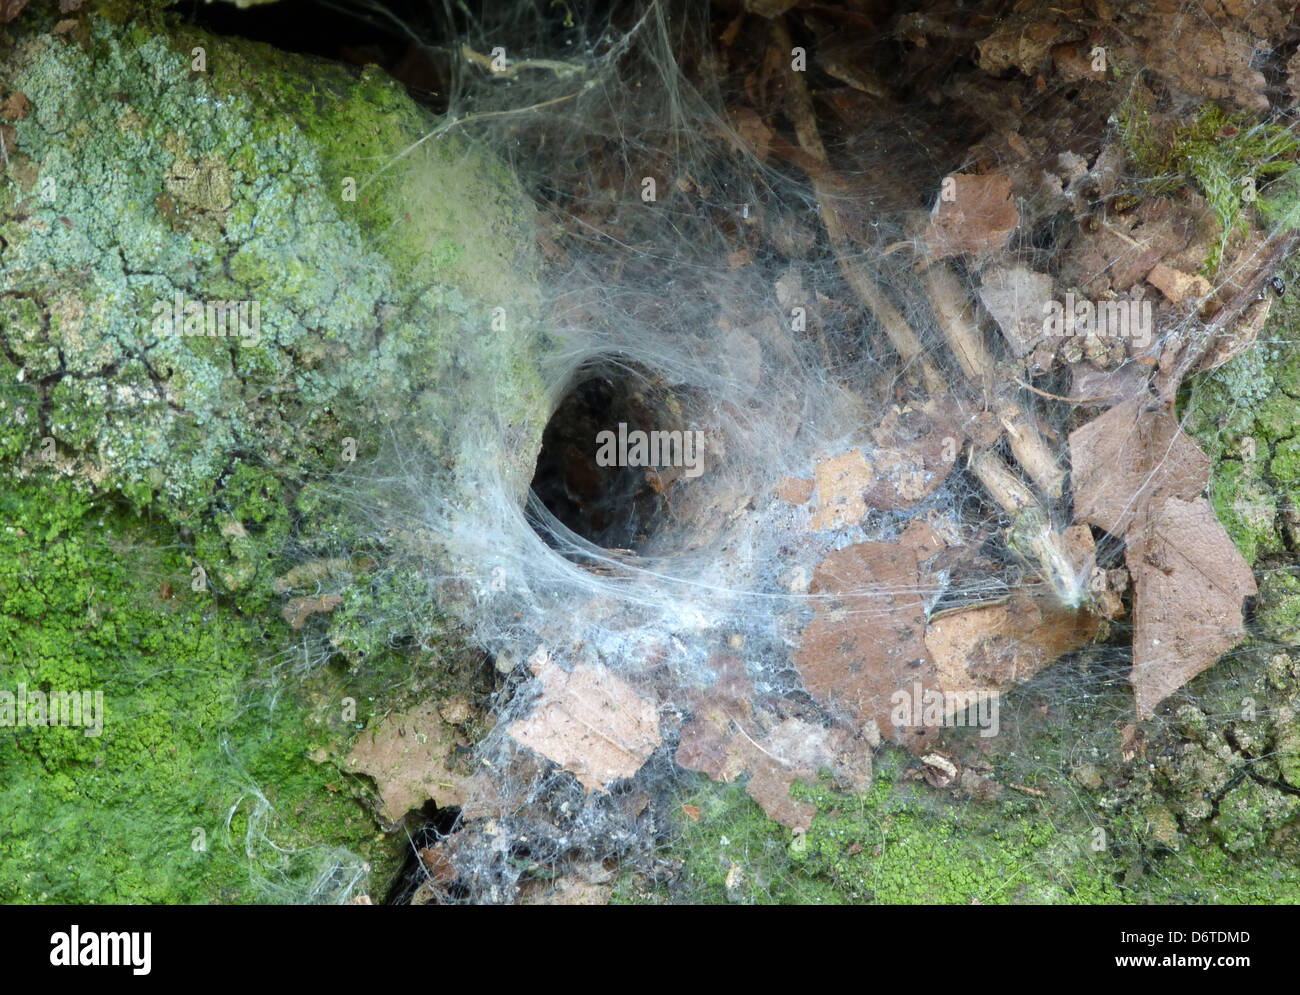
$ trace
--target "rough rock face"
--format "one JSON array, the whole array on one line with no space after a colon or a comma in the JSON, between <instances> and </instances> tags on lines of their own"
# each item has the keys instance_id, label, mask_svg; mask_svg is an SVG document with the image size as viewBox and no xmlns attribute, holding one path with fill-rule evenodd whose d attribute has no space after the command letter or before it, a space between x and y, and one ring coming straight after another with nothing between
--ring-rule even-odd
<instances>
[{"instance_id":1,"label":"rough rock face","mask_svg":"<svg viewBox=\"0 0 1300 995\"><path fill-rule=\"evenodd\" d=\"M438 125L378 70L356 71L189 29L165 28L153 13L123 25L92 11L58 25L29 10L0 55L0 128L9 168L0 188L0 442L0 457L20 476L60 472L97 493L120 493L194 531L197 558L219 590L270 596L268 558L285 539L296 484L374 457L387 437L417 451L454 489L459 461L484 459L499 465L515 494L524 494L547 413L535 367L536 266L531 217L509 173L445 133L423 140ZM447 445L448 424L476 445Z\"/></svg>"}]
</instances>

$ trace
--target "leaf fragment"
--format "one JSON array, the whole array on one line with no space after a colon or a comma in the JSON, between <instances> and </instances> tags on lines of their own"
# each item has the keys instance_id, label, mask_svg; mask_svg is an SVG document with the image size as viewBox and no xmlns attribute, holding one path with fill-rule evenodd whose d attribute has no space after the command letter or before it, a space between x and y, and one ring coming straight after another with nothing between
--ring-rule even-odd
<instances>
[{"instance_id":1,"label":"leaf fragment","mask_svg":"<svg viewBox=\"0 0 1300 995\"><path fill-rule=\"evenodd\" d=\"M346 770L371 776L378 786L384 817L391 823L397 822L409 811L432 799L439 808L458 806L466 816L486 804L492 792L482 775L460 771L452 760L458 736L439 714L440 703L437 699L424 702L404 712L390 713L361 735L346 759Z\"/></svg>"},{"instance_id":2,"label":"leaf fragment","mask_svg":"<svg viewBox=\"0 0 1300 995\"><path fill-rule=\"evenodd\" d=\"M1208 500L1199 497L1189 502L1170 496L1139 532L1131 529L1126 561L1135 585L1133 662L1131 681L1136 693L1138 719L1149 718L1162 700L1212 665L1244 636L1242 600L1257 593L1253 572L1218 521Z\"/></svg>"},{"instance_id":3,"label":"leaf fragment","mask_svg":"<svg viewBox=\"0 0 1300 995\"><path fill-rule=\"evenodd\" d=\"M1010 177L1000 173L984 174L953 174L947 178L925 233L925 241L928 259L933 260L964 254L981 254L994 252L1002 248L1010 235L1019 225L1019 214L1012 198Z\"/></svg>"},{"instance_id":4,"label":"leaf fragment","mask_svg":"<svg viewBox=\"0 0 1300 995\"><path fill-rule=\"evenodd\" d=\"M771 819L799 832L809 830L816 806L790 798L790 788L796 779L814 779L820 770L829 769L846 787L860 792L870 786L871 758L868 741L839 726L830 726L795 716L780 717L754 708L754 691L739 657L716 657L712 667L718 675L713 687L695 694L692 704L693 719L684 727L676 756L677 764L728 784L746 772L751 775L745 789Z\"/></svg>"},{"instance_id":5,"label":"leaf fragment","mask_svg":"<svg viewBox=\"0 0 1300 995\"><path fill-rule=\"evenodd\" d=\"M1069 435L1072 471L1075 517L1121 538L1147 505L1157 506L1170 496L1186 501L1197 498L1208 484L1210 470L1209 457L1181 429L1167 407L1149 399L1137 398L1120 403Z\"/></svg>"},{"instance_id":6,"label":"leaf fragment","mask_svg":"<svg viewBox=\"0 0 1300 995\"><path fill-rule=\"evenodd\" d=\"M510 724L509 733L516 741L574 773L586 791L604 790L615 781L632 777L661 743L656 704L601 664L579 664L566 673L541 647L528 662L544 688L530 717Z\"/></svg>"}]
</instances>

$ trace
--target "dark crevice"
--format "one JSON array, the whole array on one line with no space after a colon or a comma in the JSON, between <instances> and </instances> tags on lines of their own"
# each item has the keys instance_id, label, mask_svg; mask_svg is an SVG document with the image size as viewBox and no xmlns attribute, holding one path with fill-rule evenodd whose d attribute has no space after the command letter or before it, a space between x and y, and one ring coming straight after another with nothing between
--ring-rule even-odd
<instances>
[{"instance_id":1,"label":"dark crevice","mask_svg":"<svg viewBox=\"0 0 1300 995\"><path fill-rule=\"evenodd\" d=\"M412 38L439 38L443 33L436 19L436 7L425 0L385 0L381 3L368 3L355 0L290 0L250 7L196 0L183 0L170 8L192 24L219 35L236 36L269 44L278 49L360 66L375 63L405 85L412 96L440 111L445 110L449 59L447 54L415 42Z\"/></svg>"},{"instance_id":2,"label":"dark crevice","mask_svg":"<svg viewBox=\"0 0 1300 995\"><path fill-rule=\"evenodd\" d=\"M437 849L454 833L462 829L461 808L452 806L439 808L433 801L429 801L418 811L422 821L420 828L412 834L403 867L393 880L384 901L385 905L410 905L422 883L434 876L427 863L434 863L441 873L446 873L446 865L438 859ZM453 901L464 896L465 888L453 880L436 882L443 897Z\"/></svg>"}]
</instances>

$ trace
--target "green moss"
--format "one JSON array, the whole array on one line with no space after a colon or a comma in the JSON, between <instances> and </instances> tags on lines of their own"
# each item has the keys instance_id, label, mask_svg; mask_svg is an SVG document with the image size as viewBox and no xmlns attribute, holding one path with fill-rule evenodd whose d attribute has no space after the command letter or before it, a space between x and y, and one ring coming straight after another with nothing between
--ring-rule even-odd
<instances>
[{"instance_id":1,"label":"green moss","mask_svg":"<svg viewBox=\"0 0 1300 995\"><path fill-rule=\"evenodd\" d=\"M1273 457L1270 463L1270 470L1274 479L1283 485L1292 485L1300 483L1300 435L1283 441L1275 448Z\"/></svg>"},{"instance_id":2,"label":"green moss","mask_svg":"<svg viewBox=\"0 0 1300 995\"><path fill-rule=\"evenodd\" d=\"M1300 176L1295 170L1300 144L1288 128L1269 122L1259 122L1249 112L1226 113L1216 105L1206 105L1192 121L1163 127L1155 122L1148 102L1137 94L1122 106L1119 116L1122 136L1131 159L1151 194L1168 194L1194 179L1216 213L1221 235L1207 259L1203 270L1210 276L1217 270L1232 234L1249 230L1247 209L1258 202L1262 216L1286 227L1300 226L1300 201L1294 188Z\"/></svg>"},{"instance_id":3,"label":"green moss","mask_svg":"<svg viewBox=\"0 0 1300 995\"><path fill-rule=\"evenodd\" d=\"M1252 467L1237 461L1223 460L1213 466L1211 482L1211 499L1216 515L1243 556L1249 563L1254 563L1260 556L1280 552L1283 547L1281 535L1276 524L1276 495L1269 485L1252 472Z\"/></svg>"},{"instance_id":4,"label":"green moss","mask_svg":"<svg viewBox=\"0 0 1300 995\"><path fill-rule=\"evenodd\" d=\"M1293 796L1247 779L1228 790L1211 827L1211 839L1189 842L1172 813L1149 798L1130 815L1123 811L1066 812L1059 797L1034 800L1016 794L984 803L949 798L944 793L898 779L897 755L890 753L869 793L857 797L838 794L825 783L795 787L794 794L817 803L819 813L804 839L769 821L740 785L718 785L701 778L692 780L675 823L678 836L668 855L682 861L681 876L673 885L648 886L626 877L620 884L615 900L825 904L1006 903L1093 904L1204 903L1292 903L1300 899L1300 869L1286 848L1274 853L1271 841L1286 828L1300 802Z\"/></svg>"},{"instance_id":5,"label":"green moss","mask_svg":"<svg viewBox=\"0 0 1300 995\"><path fill-rule=\"evenodd\" d=\"M1124 680L1098 682L1099 672L1083 662L1077 689L1066 686L1074 667L1061 664L1002 698L1001 735L970 753L959 737L943 744L943 753L986 773L946 788L931 788L915 777L916 759L891 748L877 751L874 785L863 797L836 793L827 782L793 788L794 796L814 802L819 812L804 840L767 819L739 785L725 786L691 777L681 799L684 807L676 817L674 842L663 856L683 861L679 881L655 887L629 875L617 896L626 901L885 903L1042 903L1294 902L1300 899L1300 840L1286 771L1294 767L1300 662L1280 653L1241 652L1227 657L1192 684L1174 709L1144 724L1145 754L1122 757L1115 717L1131 715L1132 696Z\"/></svg>"},{"instance_id":6,"label":"green moss","mask_svg":"<svg viewBox=\"0 0 1300 995\"><path fill-rule=\"evenodd\" d=\"M1290 572L1272 572L1260 578L1257 613L1260 623L1270 638L1283 645L1300 645L1300 578Z\"/></svg>"},{"instance_id":7,"label":"green moss","mask_svg":"<svg viewBox=\"0 0 1300 995\"><path fill-rule=\"evenodd\" d=\"M1260 402L1254 405L1253 410L1257 430L1261 438L1270 445L1293 435L1297 428L1297 405L1295 400L1279 389L1273 389L1268 392Z\"/></svg>"},{"instance_id":8,"label":"green moss","mask_svg":"<svg viewBox=\"0 0 1300 995\"><path fill-rule=\"evenodd\" d=\"M680 843L673 852L685 861L674 899L709 902L998 904L1012 902L1094 903L1119 900L1120 892L1112 880L1117 868L1106 852L1093 852L1088 832L1072 832L1034 816L1033 807L1013 798L990 804L966 802L945 805L923 786L901 784L896 760L888 759L866 796L842 796L825 783L795 786L794 795L816 803L819 813L803 839L769 821L740 786L720 786L701 780L683 803L700 809L698 822L682 814L679 821ZM624 890L621 897L634 899L632 890Z\"/></svg>"},{"instance_id":9,"label":"green moss","mask_svg":"<svg viewBox=\"0 0 1300 995\"><path fill-rule=\"evenodd\" d=\"M1294 710L1288 708L1285 713L1280 713L1279 725L1281 729L1276 744L1276 756L1281 778L1293 789L1300 789L1300 725L1297 724Z\"/></svg>"},{"instance_id":10,"label":"green moss","mask_svg":"<svg viewBox=\"0 0 1300 995\"><path fill-rule=\"evenodd\" d=\"M338 897L345 879L364 890L370 881L361 866L389 859L359 799L363 791L336 770L307 761L308 752L348 731L303 718L318 713L302 689L252 694L253 682L273 677L261 661L278 651L285 638L282 626L252 621L222 607L212 595L191 591L186 560L176 546L129 512L79 495L68 480L50 476L0 493L0 654L4 690L99 691L103 695L102 732L63 726L6 729L0 740L0 804L6 813L6 832L0 835L0 900L8 902L229 902ZM336 875L340 886L331 892L320 876Z\"/></svg>"}]
</instances>

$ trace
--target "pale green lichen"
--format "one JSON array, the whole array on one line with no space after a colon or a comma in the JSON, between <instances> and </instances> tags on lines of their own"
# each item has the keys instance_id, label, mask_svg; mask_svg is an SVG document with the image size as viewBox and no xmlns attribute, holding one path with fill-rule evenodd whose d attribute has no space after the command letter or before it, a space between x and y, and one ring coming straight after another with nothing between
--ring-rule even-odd
<instances>
[{"instance_id":1,"label":"pale green lichen","mask_svg":"<svg viewBox=\"0 0 1300 995\"><path fill-rule=\"evenodd\" d=\"M1283 548L1282 536L1277 526L1276 496L1274 490L1259 476L1255 465L1224 459L1213 468L1210 490L1211 500L1217 517L1234 541L1238 549L1248 561L1254 563L1262 556L1281 552Z\"/></svg>"},{"instance_id":2,"label":"pale green lichen","mask_svg":"<svg viewBox=\"0 0 1300 995\"><path fill-rule=\"evenodd\" d=\"M1300 645L1300 578L1293 572L1277 572L1261 578L1257 612L1261 622L1270 637L1285 645Z\"/></svg>"},{"instance_id":3,"label":"pale green lichen","mask_svg":"<svg viewBox=\"0 0 1300 995\"><path fill-rule=\"evenodd\" d=\"M36 32L18 42L0 81L29 99L31 112L18 123L5 187L16 207L1 217L0 296L5 356L35 388L21 387L3 400L13 410L0 450L18 456L17 473L41 472L52 445L56 466L98 493L117 492L194 532L192 566L247 611L264 610L274 598L269 581L286 568L284 507L273 529L230 508L224 494L252 469L286 501L304 481L327 479L342 470L345 447L371 459L394 434L423 451L432 472L453 481L456 461L500 467L522 497L547 411L538 369L536 255L529 210L507 172L450 134L430 135L439 123L414 105L397 84L372 67L358 74L330 64L180 27L166 32L147 17L121 25L92 16L84 44ZM173 335L154 309L195 301L256 301L260 326L238 337ZM335 643L357 649L386 645L399 621L371 613L373 598L396 603L412 592L375 588L402 579L390 570L363 588L348 588ZM351 530L337 500L297 542L303 553L332 552ZM191 72L190 52L204 49L207 72ZM448 446L447 425L476 443ZM42 179L53 181L53 199L42 200ZM384 631L359 632L367 615Z\"/></svg>"},{"instance_id":4,"label":"pale green lichen","mask_svg":"<svg viewBox=\"0 0 1300 995\"><path fill-rule=\"evenodd\" d=\"M1261 784L1248 777L1219 800L1218 813L1212 824L1213 831L1229 852L1242 852L1267 842L1269 833L1286 823L1300 808L1300 798Z\"/></svg>"},{"instance_id":5,"label":"pale green lichen","mask_svg":"<svg viewBox=\"0 0 1300 995\"><path fill-rule=\"evenodd\" d=\"M1294 382L1300 351L1285 333L1270 332L1268 337L1236 359L1190 385L1183 408L1186 428L1213 459L1209 494L1218 517L1244 557L1254 565L1264 557L1286 553L1288 541L1283 523L1298 492L1300 406L1287 390ZM1289 307L1282 306L1269 324L1272 330L1294 320Z\"/></svg>"}]
</instances>

